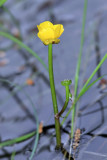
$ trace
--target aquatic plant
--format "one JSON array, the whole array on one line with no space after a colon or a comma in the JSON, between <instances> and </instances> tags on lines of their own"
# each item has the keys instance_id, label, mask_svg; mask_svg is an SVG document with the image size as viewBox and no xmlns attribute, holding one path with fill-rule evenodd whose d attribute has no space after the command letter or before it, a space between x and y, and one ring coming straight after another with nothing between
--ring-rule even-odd
<instances>
[{"instance_id":1,"label":"aquatic plant","mask_svg":"<svg viewBox=\"0 0 107 160\"><path fill-rule=\"evenodd\" d=\"M72 93L71 95L69 88L69 85L71 85L71 80L65 80L61 82L62 86L66 87L65 88L66 94L66 99L61 111L58 111L57 101L55 87L54 81L53 66L53 61L52 48L53 44L58 44L60 41L59 37L60 37L64 30L63 25L61 24L54 25L51 23L52 22L46 21L37 26L39 31L38 33L38 37L40 38L43 43L43 44L48 45L48 61L49 69L46 65L42 59L30 48L21 41L22 40L15 37L8 33L8 30L4 31L5 30L0 30L0 36L4 37L11 40L12 42L17 44L18 45L22 48L23 48L35 57L43 66L48 72L49 70L49 75L51 91L52 98L53 104L54 116L55 120L56 138L57 149L59 149L61 146L61 139L60 126L63 125L66 119L70 113L73 108L71 120L72 123L71 128L71 138L73 137L74 133L74 123L75 119L76 105L81 96L83 96L96 82L102 78L103 78L104 75L100 77L91 83L90 83L92 79L96 73L102 65L107 58L107 54L104 56L90 76L87 80L82 89L81 89L78 94L78 89L79 75L81 62L82 52L84 41L84 34L86 17L87 5L88 0L85 0L84 6L83 21L82 29L81 40L80 52L78 58L77 67L75 75L75 83L74 96L74 100L71 107L67 113L60 125L60 118L61 116L64 112L65 111L69 101L72 97ZM35 110L34 113L37 125L36 130L37 128L37 130L22 136L18 137L17 138L1 142L0 144L0 148L7 146L13 145L13 144L22 142L36 135L35 143L33 149L33 151L31 155L31 159L33 158L38 142L39 138L38 123L39 123L36 117L37 116ZM6 0L1 0L0 3L0 7L4 4ZM7 81L6 81L6 83L11 83ZM13 155L13 157L15 153L14 151ZM31 100L29 100L31 103L32 104ZM26 95L28 99L29 99L27 95ZM18 88L20 88L19 85Z\"/></svg>"},{"instance_id":2,"label":"aquatic plant","mask_svg":"<svg viewBox=\"0 0 107 160\"><path fill-rule=\"evenodd\" d=\"M62 86L65 86L66 94L66 100L60 112L58 112L58 108L56 96L55 86L54 82L53 65L52 47L52 44L56 44L60 42L59 38L58 40L57 40L63 32L64 30L62 25L61 24L55 25L48 21L46 21L37 26L39 31L38 34L38 36L43 43L43 44L48 45L48 56L49 74L50 83L51 93L52 97L54 114L55 122L56 136L57 148L60 148L61 146L61 138L60 127L60 123L59 119L62 114L65 110L67 106L69 101L69 97L72 97L72 95L69 90L69 85L71 84L71 80L65 80L61 82ZM73 109L72 113L72 117L71 134L71 138L73 138L74 131L74 127L75 115L76 104L80 97L93 85L100 79L104 76L102 76L100 77L93 82L89 85L88 85L92 78L103 63L106 59L107 57L107 53L98 65L95 70L89 78L86 83L81 90L79 94L80 95L77 95L77 91L79 78L80 65L81 63L82 51L84 40L84 35L85 23L87 7L87 1L85 1L84 10L82 33L80 51L77 66L77 68L75 76L75 88L74 97L74 101L71 108L70 107L69 111L64 119L61 124L63 124L65 120L68 116L71 111L71 109Z\"/></svg>"},{"instance_id":3,"label":"aquatic plant","mask_svg":"<svg viewBox=\"0 0 107 160\"><path fill-rule=\"evenodd\" d=\"M61 137L60 128L60 124L59 117L61 116L58 116L58 108L56 96L55 86L54 82L53 65L53 61L52 48L52 44L57 44L61 41L58 38L60 37L64 30L63 25L60 24L54 25L50 22L48 21L46 21L37 26L39 31L38 34L38 36L42 42L46 45L48 45L48 60L49 76L50 84L52 100L53 102L53 106L55 122L56 136L56 141L57 145L56 148L61 148ZM63 85L69 86L68 85L67 83L70 83L70 81L65 81L65 85L63 81Z\"/></svg>"}]
</instances>

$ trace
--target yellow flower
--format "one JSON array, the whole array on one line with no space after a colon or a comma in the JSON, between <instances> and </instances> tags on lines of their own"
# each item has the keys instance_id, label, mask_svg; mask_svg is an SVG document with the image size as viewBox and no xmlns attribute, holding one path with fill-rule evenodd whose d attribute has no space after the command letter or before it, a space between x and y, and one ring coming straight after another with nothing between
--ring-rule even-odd
<instances>
[{"instance_id":1,"label":"yellow flower","mask_svg":"<svg viewBox=\"0 0 107 160\"><path fill-rule=\"evenodd\" d=\"M45 45L52 44L58 44L60 41L60 39L58 39L61 35L63 33L64 29L62 24L53 25L51 22L47 21L44 22L39 25L37 25L38 30L39 30L38 34L37 34L40 39Z\"/></svg>"}]
</instances>

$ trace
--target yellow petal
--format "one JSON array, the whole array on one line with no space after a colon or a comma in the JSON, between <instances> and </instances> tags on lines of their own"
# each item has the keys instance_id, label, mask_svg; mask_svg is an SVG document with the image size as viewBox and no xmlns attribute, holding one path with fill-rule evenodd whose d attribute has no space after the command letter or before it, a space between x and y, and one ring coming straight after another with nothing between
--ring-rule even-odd
<instances>
[{"instance_id":1,"label":"yellow petal","mask_svg":"<svg viewBox=\"0 0 107 160\"><path fill-rule=\"evenodd\" d=\"M60 36L60 32L61 26L59 25L54 25L54 38L59 38Z\"/></svg>"},{"instance_id":2,"label":"yellow petal","mask_svg":"<svg viewBox=\"0 0 107 160\"><path fill-rule=\"evenodd\" d=\"M50 22L48 21L46 21L44 22L39 25L37 25L39 31L38 34L37 34L40 39L45 45L52 44L56 44L60 42L60 40L58 38L60 37L64 30L63 25L60 24L54 25Z\"/></svg>"},{"instance_id":3,"label":"yellow petal","mask_svg":"<svg viewBox=\"0 0 107 160\"><path fill-rule=\"evenodd\" d=\"M43 30L39 32L38 35L38 36L42 41L50 39L54 39L54 30L50 28L46 28L48 29L41 29Z\"/></svg>"},{"instance_id":4,"label":"yellow petal","mask_svg":"<svg viewBox=\"0 0 107 160\"><path fill-rule=\"evenodd\" d=\"M55 38L59 38L63 32L64 31L63 26L64 25L59 24L58 25L54 25L54 34Z\"/></svg>"},{"instance_id":5,"label":"yellow petal","mask_svg":"<svg viewBox=\"0 0 107 160\"><path fill-rule=\"evenodd\" d=\"M39 25L37 25L37 27L39 31L46 28L53 28L53 24L51 22L47 21L44 22Z\"/></svg>"},{"instance_id":6,"label":"yellow petal","mask_svg":"<svg viewBox=\"0 0 107 160\"><path fill-rule=\"evenodd\" d=\"M57 38L59 38L60 30L60 25L54 25L54 36L55 40Z\"/></svg>"},{"instance_id":7,"label":"yellow petal","mask_svg":"<svg viewBox=\"0 0 107 160\"><path fill-rule=\"evenodd\" d=\"M61 24L60 23L61 28L60 29L60 37L61 35L64 31L63 25Z\"/></svg>"}]
</instances>

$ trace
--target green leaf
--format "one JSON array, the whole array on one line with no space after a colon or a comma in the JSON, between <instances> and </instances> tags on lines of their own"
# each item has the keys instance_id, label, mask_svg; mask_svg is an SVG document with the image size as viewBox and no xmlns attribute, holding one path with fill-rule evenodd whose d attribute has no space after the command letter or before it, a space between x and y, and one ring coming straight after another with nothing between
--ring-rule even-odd
<instances>
[{"instance_id":1,"label":"green leaf","mask_svg":"<svg viewBox=\"0 0 107 160\"><path fill-rule=\"evenodd\" d=\"M83 87L80 92L80 93L85 91L83 90L86 89L88 86L90 82L98 70L107 58L107 52L105 55L95 69L92 73Z\"/></svg>"},{"instance_id":2,"label":"green leaf","mask_svg":"<svg viewBox=\"0 0 107 160\"><path fill-rule=\"evenodd\" d=\"M107 52L105 55L95 69L92 73L83 87L80 92L72 106L69 110L65 116L65 117L61 123L62 126L73 108L75 107L75 103L78 101L81 96L83 96L84 93L85 95L86 90L87 92L89 88L93 86L96 82L102 78L103 76L100 77L94 81L90 84L89 84L92 79L98 70L102 65L107 58Z\"/></svg>"},{"instance_id":3,"label":"green leaf","mask_svg":"<svg viewBox=\"0 0 107 160\"><path fill-rule=\"evenodd\" d=\"M100 77L95 80L85 88L80 92L77 98L77 102L78 100L78 99L86 93L90 88L91 87L99 80L103 78L103 77L107 75L106 73L105 75L104 75Z\"/></svg>"},{"instance_id":4,"label":"green leaf","mask_svg":"<svg viewBox=\"0 0 107 160\"><path fill-rule=\"evenodd\" d=\"M78 59L76 70L75 77L75 81L74 96L74 100L75 100L77 96L78 86L79 79L80 69L82 55L84 42L85 27L86 22L87 8L88 0L84 0L84 4L83 19L82 26L81 41L80 50L79 54ZM73 137L74 126L74 122L76 107L76 103L75 102L73 109L72 114L72 118L71 122L72 120L71 131L71 137Z\"/></svg>"},{"instance_id":5,"label":"green leaf","mask_svg":"<svg viewBox=\"0 0 107 160\"><path fill-rule=\"evenodd\" d=\"M0 143L0 148L7 146L14 145L12 144L19 143L33 137L35 135L36 135L37 132L35 131L32 132L27 134L23 136L21 136L17 138L11 140L7 140Z\"/></svg>"},{"instance_id":6,"label":"green leaf","mask_svg":"<svg viewBox=\"0 0 107 160\"><path fill-rule=\"evenodd\" d=\"M8 0L0 0L0 8L4 3Z\"/></svg>"}]
</instances>

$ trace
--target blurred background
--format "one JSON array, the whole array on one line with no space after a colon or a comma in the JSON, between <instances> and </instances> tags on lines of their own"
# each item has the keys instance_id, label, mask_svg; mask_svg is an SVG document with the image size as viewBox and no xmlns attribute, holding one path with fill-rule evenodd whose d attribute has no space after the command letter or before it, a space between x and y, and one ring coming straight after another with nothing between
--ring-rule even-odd
<instances>
[{"instance_id":1,"label":"blurred background","mask_svg":"<svg viewBox=\"0 0 107 160\"><path fill-rule=\"evenodd\" d=\"M37 121L35 121L35 116L34 111L36 108L36 113L39 123L43 124L44 127L49 126L52 130L45 128L40 138L34 160L42 160L49 159L58 160L63 159L63 154L54 152L55 143L54 138L50 139L51 135L54 130L54 123L52 103L49 82L48 73L39 61L24 49L19 46L15 43L8 39L0 35L0 142L7 140L12 139L36 130L37 125ZM0 7L0 31L8 32L28 46L40 56L48 67L48 47L43 45L39 38L37 36L37 25L44 21L50 21L55 24L63 24L64 28L64 32L61 37L59 45L53 45L53 57L55 81L56 87L59 111L62 107L65 100L65 89L62 87L60 82L65 79L72 79L72 85L70 89L73 95L74 91L74 79L79 50L80 50L81 35L84 1L74 0L8 0L1 9ZM84 128L84 138L81 140L76 159L95 160L102 160L107 159L107 141L106 137L107 131L106 123L107 119L107 91L106 87L107 83L107 77L106 75L102 81L98 82L81 98L80 109L77 117L76 126L82 129ZM98 63L107 52L107 1L103 0L89 0L88 2L85 32L85 37L82 60L79 81L79 89L84 84ZM0 160L7 160L11 159L12 152L15 151L15 160L25 160L30 156L33 146L35 137L22 143L10 147L6 147L0 150ZM66 134L62 130L62 142L67 144L68 150L70 147L67 142L69 138L70 126L67 129L67 125L70 124L71 115L70 114L64 125L67 130ZM107 62L105 61L101 68L93 79L93 80L107 73ZM70 102L67 111L71 105Z\"/></svg>"}]
</instances>

